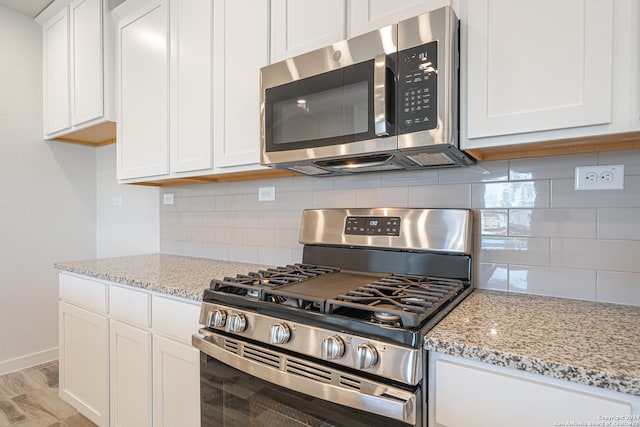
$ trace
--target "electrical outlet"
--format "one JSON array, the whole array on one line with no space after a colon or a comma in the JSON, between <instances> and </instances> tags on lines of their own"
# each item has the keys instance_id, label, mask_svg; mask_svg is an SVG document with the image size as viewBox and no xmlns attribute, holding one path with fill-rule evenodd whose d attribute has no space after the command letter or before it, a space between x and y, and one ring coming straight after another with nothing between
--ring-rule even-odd
<instances>
[{"instance_id":1,"label":"electrical outlet","mask_svg":"<svg viewBox=\"0 0 640 427\"><path fill-rule=\"evenodd\" d=\"M271 186L272 187L259 187L258 192L258 201L275 201L275 187Z\"/></svg>"},{"instance_id":2,"label":"electrical outlet","mask_svg":"<svg viewBox=\"0 0 640 427\"><path fill-rule=\"evenodd\" d=\"M123 202L122 196L114 196L113 199L113 205L114 207L118 207L122 206Z\"/></svg>"},{"instance_id":3,"label":"electrical outlet","mask_svg":"<svg viewBox=\"0 0 640 427\"><path fill-rule=\"evenodd\" d=\"M624 165L605 165L603 166L577 166L575 169L575 190L603 190L624 189Z\"/></svg>"},{"instance_id":4,"label":"electrical outlet","mask_svg":"<svg viewBox=\"0 0 640 427\"><path fill-rule=\"evenodd\" d=\"M163 195L163 204L166 205L173 205L174 203L174 194L169 193Z\"/></svg>"}]
</instances>

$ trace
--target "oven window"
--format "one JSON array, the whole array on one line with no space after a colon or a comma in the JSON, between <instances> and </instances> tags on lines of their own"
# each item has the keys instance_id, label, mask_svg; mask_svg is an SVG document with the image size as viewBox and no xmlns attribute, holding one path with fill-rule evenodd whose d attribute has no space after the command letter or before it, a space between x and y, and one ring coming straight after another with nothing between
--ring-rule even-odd
<instances>
[{"instance_id":1,"label":"oven window","mask_svg":"<svg viewBox=\"0 0 640 427\"><path fill-rule=\"evenodd\" d=\"M268 152L312 148L366 140L375 138L373 110L373 83L374 61L370 60L265 90L265 136L266 148ZM388 69L388 75L393 76L392 72Z\"/></svg>"},{"instance_id":2,"label":"oven window","mask_svg":"<svg viewBox=\"0 0 640 427\"><path fill-rule=\"evenodd\" d=\"M407 426L407 424L395 420L346 407L320 399L308 396L256 378L222 363L201 352L201 426L206 427L248 426L255 427L307 426L338 427L380 427Z\"/></svg>"}]
</instances>

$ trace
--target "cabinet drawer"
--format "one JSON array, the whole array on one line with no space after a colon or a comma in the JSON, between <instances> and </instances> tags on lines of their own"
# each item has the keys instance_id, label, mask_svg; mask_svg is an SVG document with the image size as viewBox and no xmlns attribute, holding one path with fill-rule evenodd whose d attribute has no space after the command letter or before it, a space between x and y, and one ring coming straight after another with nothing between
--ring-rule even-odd
<instances>
[{"instance_id":1,"label":"cabinet drawer","mask_svg":"<svg viewBox=\"0 0 640 427\"><path fill-rule=\"evenodd\" d=\"M110 287L109 310L111 316L139 326L148 327L151 325L151 294L148 292L135 290L125 287L112 285Z\"/></svg>"},{"instance_id":2,"label":"cabinet drawer","mask_svg":"<svg viewBox=\"0 0 640 427\"><path fill-rule=\"evenodd\" d=\"M178 340L185 343L190 344L192 334L196 333L200 327L199 322L200 304L195 302L191 303L154 295L152 301L152 308L153 328L154 334L161 334Z\"/></svg>"},{"instance_id":3,"label":"cabinet drawer","mask_svg":"<svg viewBox=\"0 0 640 427\"><path fill-rule=\"evenodd\" d=\"M66 302L86 308L94 312L101 313L107 313L108 287L106 284L86 278L67 274L59 274L59 295L61 300Z\"/></svg>"}]
</instances>

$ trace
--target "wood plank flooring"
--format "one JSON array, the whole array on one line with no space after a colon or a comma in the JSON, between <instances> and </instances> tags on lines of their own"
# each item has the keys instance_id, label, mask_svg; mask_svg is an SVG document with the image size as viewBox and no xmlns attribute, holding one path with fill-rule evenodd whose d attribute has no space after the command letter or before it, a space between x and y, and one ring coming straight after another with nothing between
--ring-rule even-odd
<instances>
[{"instance_id":1,"label":"wood plank flooring","mask_svg":"<svg viewBox=\"0 0 640 427\"><path fill-rule=\"evenodd\" d=\"M58 361L53 361L23 370L0 376L0 427L94 427L96 425L80 414L72 407L60 399L58 395Z\"/></svg>"}]
</instances>

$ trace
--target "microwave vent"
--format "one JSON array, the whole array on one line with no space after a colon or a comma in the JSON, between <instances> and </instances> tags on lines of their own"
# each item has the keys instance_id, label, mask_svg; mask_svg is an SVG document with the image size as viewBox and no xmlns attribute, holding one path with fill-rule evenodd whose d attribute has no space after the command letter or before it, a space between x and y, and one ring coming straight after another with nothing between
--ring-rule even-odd
<instances>
[{"instance_id":1,"label":"microwave vent","mask_svg":"<svg viewBox=\"0 0 640 427\"><path fill-rule=\"evenodd\" d=\"M420 153L412 155L406 157L415 163L420 166L434 166L451 165L455 165L457 162L444 153Z\"/></svg>"},{"instance_id":2,"label":"microwave vent","mask_svg":"<svg viewBox=\"0 0 640 427\"><path fill-rule=\"evenodd\" d=\"M297 165L289 168L289 170L311 176L326 175L330 174L331 172L325 170L312 165Z\"/></svg>"}]
</instances>

